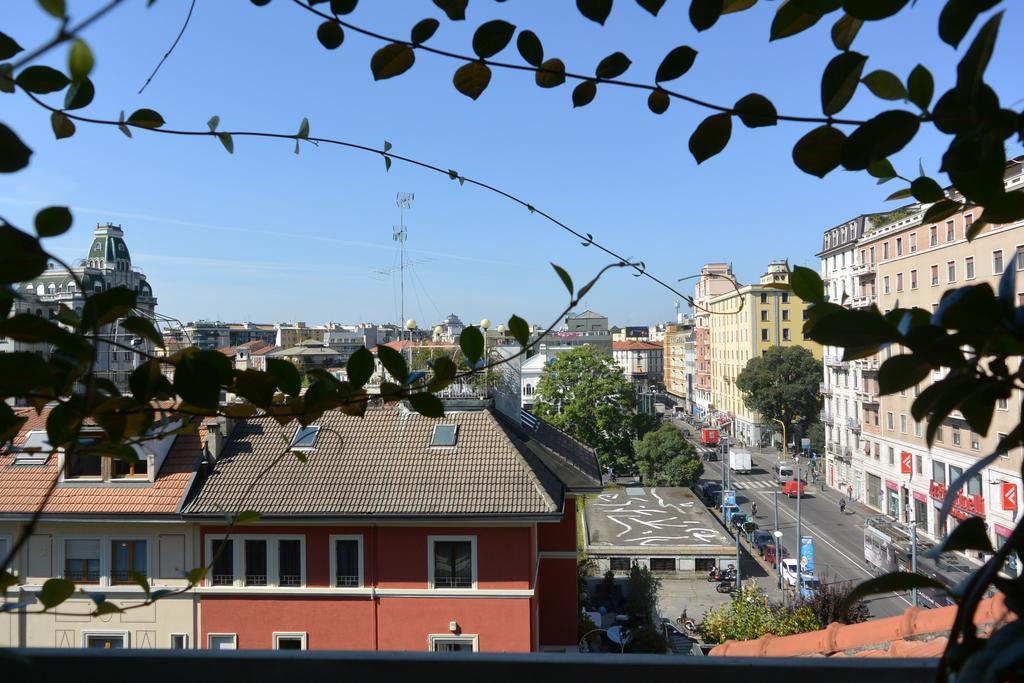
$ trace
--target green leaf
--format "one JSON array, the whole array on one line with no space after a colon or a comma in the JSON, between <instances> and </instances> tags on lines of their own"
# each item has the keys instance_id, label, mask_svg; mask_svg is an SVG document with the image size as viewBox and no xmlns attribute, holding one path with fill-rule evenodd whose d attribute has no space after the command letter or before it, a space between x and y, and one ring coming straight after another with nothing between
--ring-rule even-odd
<instances>
[{"instance_id":1,"label":"green leaf","mask_svg":"<svg viewBox=\"0 0 1024 683\"><path fill-rule=\"evenodd\" d=\"M375 80L381 80L390 78L400 75L412 67L415 61L414 51L407 45L399 43L392 43L377 50L372 57L370 66Z\"/></svg>"},{"instance_id":2,"label":"green leaf","mask_svg":"<svg viewBox=\"0 0 1024 683\"><path fill-rule=\"evenodd\" d=\"M75 123L62 112L56 111L51 113L50 119L55 138L59 140L73 136L76 130Z\"/></svg>"},{"instance_id":3,"label":"green leaf","mask_svg":"<svg viewBox=\"0 0 1024 683\"><path fill-rule=\"evenodd\" d=\"M928 551L927 556L937 559L942 553L969 550L980 551L991 555L994 551L988 536L985 523L981 518L972 516L960 522L944 540L937 546Z\"/></svg>"},{"instance_id":4,"label":"green leaf","mask_svg":"<svg viewBox=\"0 0 1024 683\"><path fill-rule=\"evenodd\" d=\"M798 3L788 0L778 7L772 22L770 32L770 41L785 38L799 33L816 24L821 18L820 14L805 13Z\"/></svg>"},{"instance_id":5,"label":"green leaf","mask_svg":"<svg viewBox=\"0 0 1024 683\"><path fill-rule=\"evenodd\" d=\"M13 66L9 63L0 63L0 92L9 93L14 93L16 88L15 85L13 73Z\"/></svg>"},{"instance_id":6,"label":"green leaf","mask_svg":"<svg viewBox=\"0 0 1024 683\"><path fill-rule=\"evenodd\" d=\"M273 375L278 387L286 394L290 396L299 396L301 392L301 386L302 384L300 374L293 363L280 359L268 358L266 361L267 372Z\"/></svg>"},{"instance_id":7,"label":"green leaf","mask_svg":"<svg viewBox=\"0 0 1024 683\"><path fill-rule=\"evenodd\" d=\"M296 137L300 139L308 139L310 130L309 122L308 118L303 118L300 124L300 126L297 132Z\"/></svg>"},{"instance_id":8,"label":"green leaf","mask_svg":"<svg viewBox=\"0 0 1024 683\"><path fill-rule=\"evenodd\" d=\"M909 95L898 77L890 72L882 70L876 70L863 77L862 81L869 89L873 94L882 99L891 100L901 100L908 99Z\"/></svg>"},{"instance_id":9,"label":"green leaf","mask_svg":"<svg viewBox=\"0 0 1024 683\"><path fill-rule=\"evenodd\" d=\"M134 397L140 401L149 401L165 390L173 390L166 378L161 372L161 366L159 360L151 359L138 366L132 373L129 379L129 387Z\"/></svg>"},{"instance_id":10,"label":"green leaf","mask_svg":"<svg viewBox=\"0 0 1024 683\"><path fill-rule=\"evenodd\" d=\"M92 82L89 78L84 78L79 81L72 84L65 95L64 110L72 110L84 108L90 104L94 98L95 92L94 86Z\"/></svg>"},{"instance_id":11,"label":"green leaf","mask_svg":"<svg viewBox=\"0 0 1024 683\"><path fill-rule=\"evenodd\" d=\"M540 40L534 32L529 30L522 30L517 37L517 48L520 54L527 63L535 67L540 67L544 61L543 58L544 51Z\"/></svg>"},{"instance_id":12,"label":"green leaf","mask_svg":"<svg viewBox=\"0 0 1024 683\"><path fill-rule=\"evenodd\" d=\"M216 409L219 404L220 390L220 383L216 366L206 357L201 356L202 352L197 352L192 348L190 353L185 353L180 356L175 367L173 385L175 392L188 403L203 408ZM224 355L220 354L223 359L228 362L230 372L230 362Z\"/></svg>"},{"instance_id":13,"label":"green leaf","mask_svg":"<svg viewBox=\"0 0 1024 683\"><path fill-rule=\"evenodd\" d=\"M508 322L508 331L523 347L528 346L530 334L530 329L526 320L516 315L512 315Z\"/></svg>"},{"instance_id":14,"label":"green leaf","mask_svg":"<svg viewBox=\"0 0 1024 683\"><path fill-rule=\"evenodd\" d=\"M940 201L945 198L945 194L940 185L932 178L922 176L913 181L910 189L913 196L917 201L924 203L931 203Z\"/></svg>"},{"instance_id":15,"label":"green leaf","mask_svg":"<svg viewBox=\"0 0 1024 683\"><path fill-rule=\"evenodd\" d=\"M733 107L735 113L746 126L750 128L773 126L777 124L777 112L772 102L762 95L755 93L751 93L738 100Z\"/></svg>"},{"instance_id":16,"label":"green leaf","mask_svg":"<svg viewBox=\"0 0 1024 683\"><path fill-rule=\"evenodd\" d=\"M572 99L574 108L584 106L590 103L596 95L596 82L593 80L587 80L578 84L574 89L572 93Z\"/></svg>"},{"instance_id":17,"label":"green leaf","mask_svg":"<svg viewBox=\"0 0 1024 683\"><path fill-rule=\"evenodd\" d=\"M412 408L418 413L426 417L435 418L439 418L444 417L444 407L442 401L432 394L428 393L417 393L408 396L408 400Z\"/></svg>"},{"instance_id":18,"label":"green leaf","mask_svg":"<svg viewBox=\"0 0 1024 683\"><path fill-rule=\"evenodd\" d=\"M963 205L954 200L946 198L941 200L933 205L926 211L922 220L925 223L937 222L957 213L961 210Z\"/></svg>"},{"instance_id":19,"label":"green leaf","mask_svg":"<svg viewBox=\"0 0 1024 683\"><path fill-rule=\"evenodd\" d=\"M66 16L65 0L37 0L37 1L41 8L55 18L62 19Z\"/></svg>"},{"instance_id":20,"label":"green leaf","mask_svg":"<svg viewBox=\"0 0 1024 683\"><path fill-rule=\"evenodd\" d=\"M908 198L913 196L912 191L908 188L903 189L893 193L886 198L886 201L899 200Z\"/></svg>"},{"instance_id":21,"label":"green leaf","mask_svg":"<svg viewBox=\"0 0 1024 683\"><path fill-rule=\"evenodd\" d=\"M220 122L220 116L214 115L208 120L207 124L211 133L215 133L218 126Z\"/></svg>"},{"instance_id":22,"label":"green leaf","mask_svg":"<svg viewBox=\"0 0 1024 683\"><path fill-rule=\"evenodd\" d=\"M113 603L104 600L104 601L97 604L93 612L93 616L101 616L111 614L125 612L122 608Z\"/></svg>"},{"instance_id":23,"label":"green leaf","mask_svg":"<svg viewBox=\"0 0 1024 683\"><path fill-rule=\"evenodd\" d=\"M910 73L907 80L908 99L923 111L927 111L932 99L934 92L934 81L932 76L928 69L918 63Z\"/></svg>"},{"instance_id":24,"label":"green leaf","mask_svg":"<svg viewBox=\"0 0 1024 683\"><path fill-rule=\"evenodd\" d=\"M831 30L831 39L836 48L844 51L849 49L863 24L862 20L851 16L845 13L833 26Z\"/></svg>"},{"instance_id":25,"label":"green leaf","mask_svg":"<svg viewBox=\"0 0 1024 683\"><path fill-rule=\"evenodd\" d=\"M409 373L405 358L402 353L386 345L379 345L377 348L377 355L383 366L393 379L400 384L405 383Z\"/></svg>"},{"instance_id":26,"label":"green leaf","mask_svg":"<svg viewBox=\"0 0 1024 683\"><path fill-rule=\"evenodd\" d=\"M338 15L347 15L354 11L358 3L358 0L330 0L331 13Z\"/></svg>"},{"instance_id":27,"label":"green leaf","mask_svg":"<svg viewBox=\"0 0 1024 683\"><path fill-rule=\"evenodd\" d=\"M821 303L825 301L824 283L818 273L811 269L800 266L794 266L790 275L790 284L794 294L807 303Z\"/></svg>"},{"instance_id":28,"label":"green leaf","mask_svg":"<svg viewBox=\"0 0 1024 683\"><path fill-rule=\"evenodd\" d=\"M474 100L478 98L487 87L491 78L491 69L481 61L474 61L465 64L456 71L453 77L453 86L461 93Z\"/></svg>"},{"instance_id":29,"label":"green leaf","mask_svg":"<svg viewBox=\"0 0 1024 683\"><path fill-rule=\"evenodd\" d=\"M698 164L720 153L726 146L731 136L732 128L731 115L727 113L718 113L707 117L698 126L690 137L688 143L689 150Z\"/></svg>"},{"instance_id":30,"label":"green leaf","mask_svg":"<svg viewBox=\"0 0 1024 683\"><path fill-rule=\"evenodd\" d=\"M0 271L0 283L4 284L24 282L33 278L46 270L47 266L47 257L37 238L0 221L0 254L3 254L4 264ZM0 140L2 140L2 129L0 131ZM4 156L0 155L0 160L4 160ZM0 124L0 130L4 125Z\"/></svg>"},{"instance_id":31,"label":"green leaf","mask_svg":"<svg viewBox=\"0 0 1024 683\"><path fill-rule=\"evenodd\" d=\"M234 149L233 140L232 136L226 132L221 132L216 134L217 137L223 146L229 153L233 154Z\"/></svg>"},{"instance_id":32,"label":"green leaf","mask_svg":"<svg viewBox=\"0 0 1024 683\"><path fill-rule=\"evenodd\" d=\"M881 180L888 180L898 176L891 162L887 159L881 159L869 165L867 170L870 175Z\"/></svg>"},{"instance_id":33,"label":"green leaf","mask_svg":"<svg viewBox=\"0 0 1024 683\"><path fill-rule=\"evenodd\" d=\"M816 320L812 320L808 333L811 338L820 344L838 346L846 348L857 348L888 343L899 340L899 333L895 326L877 311L848 309L841 306L836 306Z\"/></svg>"},{"instance_id":34,"label":"green leaf","mask_svg":"<svg viewBox=\"0 0 1024 683\"><path fill-rule=\"evenodd\" d=\"M11 129L0 122L0 172L11 173L20 170L28 165L32 152ZM10 280L2 279L1 281L17 282L22 280ZM5 267L9 266L9 262Z\"/></svg>"},{"instance_id":35,"label":"green leaf","mask_svg":"<svg viewBox=\"0 0 1024 683\"><path fill-rule=\"evenodd\" d=\"M515 32L516 28L513 24L502 20L492 20L480 25L475 32L472 41L473 51L482 59L486 59L499 53L507 46Z\"/></svg>"},{"instance_id":36,"label":"green leaf","mask_svg":"<svg viewBox=\"0 0 1024 683\"><path fill-rule=\"evenodd\" d=\"M650 92L648 99L648 106L651 111L656 114L662 114L669 108L670 102L670 98L666 91L658 88Z\"/></svg>"},{"instance_id":37,"label":"green leaf","mask_svg":"<svg viewBox=\"0 0 1024 683\"><path fill-rule=\"evenodd\" d=\"M57 606L64 602L74 594L76 587L74 583L64 579L52 578L45 581L37 597L39 601L43 606L45 611Z\"/></svg>"},{"instance_id":38,"label":"green leaf","mask_svg":"<svg viewBox=\"0 0 1024 683\"><path fill-rule=\"evenodd\" d=\"M537 85L543 88L551 88L559 86L565 82L565 66L561 59L554 58L543 61L535 75L535 80Z\"/></svg>"},{"instance_id":39,"label":"green leaf","mask_svg":"<svg viewBox=\"0 0 1024 683\"><path fill-rule=\"evenodd\" d=\"M756 4L757 0L725 0L723 4L723 14L726 14L744 11L752 7Z\"/></svg>"},{"instance_id":40,"label":"green leaf","mask_svg":"<svg viewBox=\"0 0 1024 683\"><path fill-rule=\"evenodd\" d=\"M699 31L703 31L709 29L716 23L723 12L724 6L723 0L691 0L689 11L689 17L692 25Z\"/></svg>"},{"instance_id":41,"label":"green leaf","mask_svg":"<svg viewBox=\"0 0 1024 683\"><path fill-rule=\"evenodd\" d=\"M851 51L841 53L832 59L826 67L823 73L821 83L821 100L823 112L827 115L831 116L842 110L853 96L868 56Z\"/></svg>"},{"instance_id":42,"label":"green leaf","mask_svg":"<svg viewBox=\"0 0 1024 683\"><path fill-rule=\"evenodd\" d=\"M932 369L930 364L912 354L904 354L891 357L883 362L879 370L879 390L882 395L889 395L916 386L928 376Z\"/></svg>"},{"instance_id":43,"label":"green leaf","mask_svg":"<svg viewBox=\"0 0 1024 683\"><path fill-rule=\"evenodd\" d=\"M460 347L470 367L475 369L476 364L482 357L484 346L484 338L479 328L474 325L471 325L464 328L460 335L459 342Z\"/></svg>"},{"instance_id":44,"label":"green leaf","mask_svg":"<svg viewBox=\"0 0 1024 683\"><path fill-rule=\"evenodd\" d=\"M138 293L121 286L89 295L82 312L83 326L88 329L110 323L124 316L136 307Z\"/></svg>"},{"instance_id":45,"label":"green leaf","mask_svg":"<svg viewBox=\"0 0 1024 683\"><path fill-rule=\"evenodd\" d=\"M11 37L4 33L0 32L0 60L6 60L11 58L23 50L23 48Z\"/></svg>"},{"instance_id":46,"label":"green leaf","mask_svg":"<svg viewBox=\"0 0 1024 683\"><path fill-rule=\"evenodd\" d=\"M346 372L348 380L354 388L362 388L371 377L375 368L375 363L373 355L367 348L361 347L354 352L349 358L346 364Z\"/></svg>"},{"instance_id":47,"label":"green leaf","mask_svg":"<svg viewBox=\"0 0 1024 683\"><path fill-rule=\"evenodd\" d=\"M997 4L1000 0L948 0L945 5L940 15L938 32L941 39L952 47L956 48L969 31L973 23L981 12L986 11Z\"/></svg>"},{"instance_id":48,"label":"green leaf","mask_svg":"<svg viewBox=\"0 0 1024 683\"><path fill-rule=\"evenodd\" d=\"M621 52L615 52L601 60L596 68L595 73L598 79L614 79L623 74L629 67L632 63L628 56Z\"/></svg>"},{"instance_id":49,"label":"green leaf","mask_svg":"<svg viewBox=\"0 0 1024 683\"><path fill-rule=\"evenodd\" d=\"M866 596L894 592L905 591L915 588L932 588L947 592L945 585L934 579L909 572L893 572L866 581L856 586L846 597L839 610L840 614L847 612L851 606Z\"/></svg>"},{"instance_id":50,"label":"green leaf","mask_svg":"<svg viewBox=\"0 0 1024 683\"><path fill-rule=\"evenodd\" d=\"M164 348L165 344L162 335L153 323L145 318L137 316L130 316L120 321L120 327L124 330L150 341L158 348Z\"/></svg>"},{"instance_id":51,"label":"green leaf","mask_svg":"<svg viewBox=\"0 0 1024 683\"><path fill-rule=\"evenodd\" d=\"M433 36L440 25L439 21L433 18L427 18L418 22L412 29L410 35L411 42L417 45L424 43Z\"/></svg>"},{"instance_id":52,"label":"green leaf","mask_svg":"<svg viewBox=\"0 0 1024 683\"><path fill-rule=\"evenodd\" d=\"M28 91L37 94L45 94L62 90L71 82L66 75L59 71L50 67L37 65L28 67L22 70L15 79L18 85Z\"/></svg>"},{"instance_id":53,"label":"green leaf","mask_svg":"<svg viewBox=\"0 0 1024 683\"><path fill-rule=\"evenodd\" d=\"M637 4L647 11L653 16L656 16L665 3L665 0L637 0Z\"/></svg>"},{"instance_id":54,"label":"green leaf","mask_svg":"<svg viewBox=\"0 0 1024 683\"><path fill-rule=\"evenodd\" d=\"M680 46L671 50L663 59L658 68L655 78L656 82L663 82L677 79L689 71L692 67L698 53L692 48L688 46Z\"/></svg>"},{"instance_id":55,"label":"green leaf","mask_svg":"<svg viewBox=\"0 0 1024 683\"><path fill-rule=\"evenodd\" d=\"M985 203L985 212L983 216L983 221L994 224L1008 224L1024 218L1024 192L1018 191L1005 193ZM981 220L976 220L974 225L980 224Z\"/></svg>"},{"instance_id":56,"label":"green leaf","mask_svg":"<svg viewBox=\"0 0 1024 683\"><path fill-rule=\"evenodd\" d=\"M37 234L41 237L54 237L64 233L71 227L73 218L70 211L67 207L59 206L53 206L40 210L35 217L35 227Z\"/></svg>"},{"instance_id":57,"label":"green leaf","mask_svg":"<svg viewBox=\"0 0 1024 683\"><path fill-rule=\"evenodd\" d=\"M551 263L551 265L562 282L568 291L571 297L574 293L574 285L570 276L566 270L556 264Z\"/></svg>"},{"instance_id":58,"label":"green leaf","mask_svg":"<svg viewBox=\"0 0 1024 683\"><path fill-rule=\"evenodd\" d=\"M455 364L452 359L446 356L442 356L433 362L433 374L428 385L428 389L435 392L440 391L449 386L454 379L457 373L457 369Z\"/></svg>"},{"instance_id":59,"label":"green leaf","mask_svg":"<svg viewBox=\"0 0 1024 683\"><path fill-rule=\"evenodd\" d=\"M899 110L890 110L877 115L860 126L848 137L842 148L842 165L849 170L863 170L876 161L889 157L903 149L915 137L920 125L920 119L910 112Z\"/></svg>"},{"instance_id":60,"label":"green leaf","mask_svg":"<svg viewBox=\"0 0 1024 683\"><path fill-rule=\"evenodd\" d=\"M612 0L576 0L577 9L586 18L603 25L610 13L613 4Z\"/></svg>"},{"instance_id":61,"label":"green leaf","mask_svg":"<svg viewBox=\"0 0 1024 683\"><path fill-rule=\"evenodd\" d=\"M435 5L444 11L451 21L465 20L465 11L468 4L468 0L433 0Z\"/></svg>"},{"instance_id":62,"label":"green leaf","mask_svg":"<svg viewBox=\"0 0 1024 683\"><path fill-rule=\"evenodd\" d=\"M957 87L965 89L971 94L975 94L982 82L984 73L987 67L993 51L1003 13L999 12L991 17L978 32L964 56L959 63L957 69Z\"/></svg>"},{"instance_id":63,"label":"green leaf","mask_svg":"<svg viewBox=\"0 0 1024 683\"><path fill-rule=\"evenodd\" d=\"M337 48L343 43L345 36L342 26L335 21L331 20L327 20L320 24L317 30L317 39L326 49L333 50Z\"/></svg>"},{"instance_id":64,"label":"green leaf","mask_svg":"<svg viewBox=\"0 0 1024 683\"><path fill-rule=\"evenodd\" d=\"M843 8L846 13L862 20L873 21L885 19L897 13L906 5L909 0L843 0Z\"/></svg>"},{"instance_id":65,"label":"green leaf","mask_svg":"<svg viewBox=\"0 0 1024 683\"><path fill-rule=\"evenodd\" d=\"M72 81L76 83L79 82L90 74L94 66L94 57L92 52L87 43L76 37L72 42L69 52L68 63Z\"/></svg>"},{"instance_id":66,"label":"green leaf","mask_svg":"<svg viewBox=\"0 0 1024 683\"><path fill-rule=\"evenodd\" d=\"M151 109L142 108L137 110L130 115L126 123L140 127L151 129L155 129L161 127L165 122L161 115L157 112Z\"/></svg>"},{"instance_id":67,"label":"green leaf","mask_svg":"<svg viewBox=\"0 0 1024 683\"><path fill-rule=\"evenodd\" d=\"M239 526L253 523L259 521L262 516L260 512L255 510L244 510L234 515L233 519L233 523L235 526Z\"/></svg>"}]
</instances>

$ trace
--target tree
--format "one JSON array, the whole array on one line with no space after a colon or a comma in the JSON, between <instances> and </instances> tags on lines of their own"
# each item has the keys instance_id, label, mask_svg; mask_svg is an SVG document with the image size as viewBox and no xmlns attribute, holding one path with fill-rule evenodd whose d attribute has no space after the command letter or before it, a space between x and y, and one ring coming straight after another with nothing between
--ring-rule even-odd
<instances>
[{"instance_id":1,"label":"tree","mask_svg":"<svg viewBox=\"0 0 1024 683\"><path fill-rule=\"evenodd\" d=\"M812 452L813 451L823 456L825 452L825 434L824 425L819 421L815 421L806 428L806 437L810 439Z\"/></svg>"},{"instance_id":2,"label":"tree","mask_svg":"<svg viewBox=\"0 0 1024 683\"><path fill-rule=\"evenodd\" d=\"M627 581L626 607L631 616L640 618L642 624L651 624L655 616L658 603L658 592L661 586L661 579L653 575L648 567L633 561Z\"/></svg>"},{"instance_id":3,"label":"tree","mask_svg":"<svg viewBox=\"0 0 1024 683\"><path fill-rule=\"evenodd\" d=\"M809 598L800 598L799 604L811 610L815 616L820 627L825 628L829 623L837 622L848 624L860 623L869 620L870 614L867 604L860 599L847 604L847 599L852 591L852 586L847 583L822 582L819 589Z\"/></svg>"},{"instance_id":4,"label":"tree","mask_svg":"<svg viewBox=\"0 0 1024 683\"><path fill-rule=\"evenodd\" d=\"M703 471L703 465L696 455L696 451L693 445L683 437L678 428L668 422L655 430L648 433L639 441L635 448L635 463L646 484L657 486L687 486L698 480Z\"/></svg>"},{"instance_id":5,"label":"tree","mask_svg":"<svg viewBox=\"0 0 1024 683\"><path fill-rule=\"evenodd\" d=\"M556 356L554 361L545 367L536 388L534 413L595 449L599 454L602 464L608 466L631 467L634 459L633 440L633 424L636 401L634 389L610 356L603 355L589 345L584 345Z\"/></svg>"},{"instance_id":6,"label":"tree","mask_svg":"<svg viewBox=\"0 0 1024 683\"><path fill-rule=\"evenodd\" d=\"M759 413L764 421L780 420L788 426L795 422L804 423L813 419L819 411L820 401L818 390L822 374L822 364L814 358L809 350L798 346L781 347L773 345L763 356L751 358L736 378L736 385L744 394L744 403L750 409Z\"/></svg>"},{"instance_id":7,"label":"tree","mask_svg":"<svg viewBox=\"0 0 1024 683\"><path fill-rule=\"evenodd\" d=\"M807 605L785 606L778 603L773 603L755 587L749 585L740 591L733 593L731 601L706 612L699 627L702 635L708 642L721 643L727 640L753 640L768 634L783 636L817 630L820 626L814 613Z\"/></svg>"}]
</instances>

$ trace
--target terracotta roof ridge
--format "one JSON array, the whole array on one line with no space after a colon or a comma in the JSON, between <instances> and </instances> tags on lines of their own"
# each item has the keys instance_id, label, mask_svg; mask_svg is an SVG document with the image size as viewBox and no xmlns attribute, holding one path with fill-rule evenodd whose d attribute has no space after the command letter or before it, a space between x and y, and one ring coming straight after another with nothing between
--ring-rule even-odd
<instances>
[{"instance_id":1,"label":"terracotta roof ridge","mask_svg":"<svg viewBox=\"0 0 1024 683\"><path fill-rule=\"evenodd\" d=\"M484 412L487 420L503 434L515 452L519 456L516 460L519 467L524 470L529 481L552 511L560 510L560 506L544 485L537 473L535 465L542 467L547 472L557 481L557 477L531 452L521 444L518 438L512 433L489 410Z\"/></svg>"}]
</instances>

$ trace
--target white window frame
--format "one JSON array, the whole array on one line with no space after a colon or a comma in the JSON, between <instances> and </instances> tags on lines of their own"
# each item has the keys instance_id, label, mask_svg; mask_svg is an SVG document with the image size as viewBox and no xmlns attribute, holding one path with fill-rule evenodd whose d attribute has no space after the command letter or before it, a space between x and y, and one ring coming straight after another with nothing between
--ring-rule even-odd
<instances>
[{"instance_id":1,"label":"white window frame","mask_svg":"<svg viewBox=\"0 0 1024 683\"><path fill-rule=\"evenodd\" d=\"M992 257L993 275L1001 275L1006 268L1005 259L1005 253L1003 249L997 249L992 251ZM999 269L996 268L996 260L997 254L1003 268ZM1016 251L1014 254L1014 258L1016 258Z\"/></svg>"},{"instance_id":2,"label":"white window frame","mask_svg":"<svg viewBox=\"0 0 1024 683\"><path fill-rule=\"evenodd\" d=\"M428 535L427 543L428 589L444 592L458 592L468 590L477 590L479 582L478 566L477 535ZM472 583L470 588L439 588L434 586L435 573L433 544L438 541L468 541L471 545L471 557Z\"/></svg>"},{"instance_id":3,"label":"white window frame","mask_svg":"<svg viewBox=\"0 0 1024 683\"><path fill-rule=\"evenodd\" d=\"M305 588L307 584L307 560L305 535L299 534L232 534L229 539L225 534L206 534L204 541L204 558L207 563L213 558L212 543L216 540L233 540L232 552L234 577L231 586L217 586L213 584L213 572L208 572L204 586L212 588L241 588L253 590L268 589L292 589ZM244 558L246 540L262 540L267 542L268 559L267 564L267 584L263 586L246 586L244 582L245 573ZM299 586L280 586L278 542L282 540L296 540L300 541L301 575L301 582Z\"/></svg>"},{"instance_id":4,"label":"white window frame","mask_svg":"<svg viewBox=\"0 0 1024 683\"><path fill-rule=\"evenodd\" d=\"M304 651L308 649L307 644L307 632L272 632L272 648L275 650L279 650L279 643L282 638L293 639L299 639L301 642L301 647L300 649Z\"/></svg>"},{"instance_id":5,"label":"white window frame","mask_svg":"<svg viewBox=\"0 0 1024 683\"><path fill-rule=\"evenodd\" d=\"M190 649L189 643L190 639L188 633L180 632L173 632L169 634L169 649ZM174 639L177 637L182 638L183 644L183 648L174 648Z\"/></svg>"},{"instance_id":6,"label":"white window frame","mask_svg":"<svg viewBox=\"0 0 1024 683\"><path fill-rule=\"evenodd\" d=\"M82 647L87 648L88 639L93 636L100 637L107 637L114 636L122 638L124 645L123 649L128 649L131 647L130 636L130 631L126 630L83 630L81 634L82 636Z\"/></svg>"},{"instance_id":7,"label":"white window frame","mask_svg":"<svg viewBox=\"0 0 1024 683\"><path fill-rule=\"evenodd\" d=\"M329 535L329 548L330 586L337 588L361 588L365 586L364 550L364 540L362 534L348 534L344 535ZM349 541L353 540L357 542L358 584L355 586L338 586L336 582L337 580L337 572L336 541Z\"/></svg>"},{"instance_id":8,"label":"white window frame","mask_svg":"<svg viewBox=\"0 0 1024 683\"><path fill-rule=\"evenodd\" d=\"M995 406L997 410L1001 410L1004 411L1008 410L1009 404L1009 399L1005 398L999 398L996 402Z\"/></svg>"},{"instance_id":9,"label":"white window frame","mask_svg":"<svg viewBox=\"0 0 1024 683\"><path fill-rule=\"evenodd\" d=\"M446 634L428 634L428 652L436 652L435 648L436 644L446 642L461 642L459 643L469 642L472 646L473 652L479 652L479 636L476 634L461 634L457 635L448 633Z\"/></svg>"},{"instance_id":10,"label":"white window frame","mask_svg":"<svg viewBox=\"0 0 1024 683\"><path fill-rule=\"evenodd\" d=\"M231 649L238 650L238 638L237 633L217 632L219 633L207 633L207 649L212 650L212 639L219 637L232 638L233 648L217 648L220 649Z\"/></svg>"}]
</instances>

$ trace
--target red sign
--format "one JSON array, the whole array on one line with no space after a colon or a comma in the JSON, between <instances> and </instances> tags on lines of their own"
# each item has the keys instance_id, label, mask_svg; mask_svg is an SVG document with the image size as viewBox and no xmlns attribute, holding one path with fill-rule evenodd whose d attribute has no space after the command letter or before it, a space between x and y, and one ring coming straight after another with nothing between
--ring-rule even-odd
<instances>
[{"instance_id":1,"label":"red sign","mask_svg":"<svg viewBox=\"0 0 1024 683\"><path fill-rule=\"evenodd\" d=\"M1001 487L1002 509L1009 511L1016 511L1018 508L1018 499L1017 488L1014 483L1002 482Z\"/></svg>"},{"instance_id":2,"label":"red sign","mask_svg":"<svg viewBox=\"0 0 1024 683\"><path fill-rule=\"evenodd\" d=\"M904 451L905 452L901 452L901 473L906 474L912 474L913 471L912 466L912 454Z\"/></svg>"},{"instance_id":3,"label":"red sign","mask_svg":"<svg viewBox=\"0 0 1024 683\"><path fill-rule=\"evenodd\" d=\"M950 514L958 519L965 519L970 516L985 517L985 511L984 498L980 495L965 495L960 489L955 496ZM932 480L930 484L929 494L932 499L941 501L945 499L947 491L947 486Z\"/></svg>"}]
</instances>

